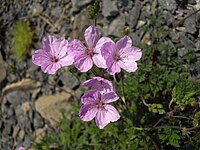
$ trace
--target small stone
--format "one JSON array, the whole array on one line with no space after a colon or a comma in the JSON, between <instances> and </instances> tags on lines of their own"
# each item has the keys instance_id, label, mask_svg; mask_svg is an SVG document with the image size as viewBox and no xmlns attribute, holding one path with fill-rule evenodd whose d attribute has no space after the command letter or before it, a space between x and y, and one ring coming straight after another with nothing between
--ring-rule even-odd
<instances>
[{"instance_id":1,"label":"small stone","mask_svg":"<svg viewBox=\"0 0 200 150\"><path fill-rule=\"evenodd\" d=\"M27 148L31 145L31 137L29 135L25 135L23 145L26 149Z\"/></svg>"},{"instance_id":2,"label":"small stone","mask_svg":"<svg viewBox=\"0 0 200 150\"><path fill-rule=\"evenodd\" d=\"M70 106L68 101L71 96L70 94L65 92L61 92L54 95L47 96L43 96L36 100L35 105L36 110L40 113L43 118L49 121L53 124L55 124L58 119L61 118L62 115L61 114L60 109L65 108L63 109L68 109Z\"/></svg>"},{"instance_id":3,"label":"small stone","mask_svg":"<svg viewBox=\"0 0 200 150\"><path fill-rule=\"evenodd\" d=\"M44 126L44 122L43 119L39 113L35 112L34 116L33 123L35 129L42 128Z\"/></svg>"},{"instance_id":4,"label":"small stone","mask_svg":"<svg viewBox=\"0 0 200 150\"><path fill-rule=\"evenodd\" d=\"M31 106L30 102L26 102L22 104L21 108L23 111L25 116L31 108Z\"/></svg>"},{"instance_id":5,"label":"small stone","mask_svg":"<svg viewBox=\"0 0 200 150\"><path fill-rule=\"evenodd\" d=\"M5 84L6 74L6 69L4 65L4 62L0 51L0 75L1 73L0 78L0 91L2 89Z\"/></svg>"},{"instance_id":6,"label":"small stone","mask_svg":"<svg viewBox=\"0 0 200 150\"><path fill-rule=\"evenodd\" d=\"M192 34L193 34L197 31L196 26L196 19L195 15L193 15L191 16L185 20L184 25L186 27L186 31ZM190 10L188 14L188 15L194 12L191 10Z\"/></svg>"},{"instance_id":7,"label":"small stone","mask_svg":"<svg viewBox=\"0 0 200 150\"><path fill-rule=\"evenodd\" d=\"M159 5L162 9L167 10L173 13L174 13L177 7L177 4L175 0L158 0Z\"/></svg>"},{"instance_id":8,"label":"small stone","mask_svg":"<svg viewBox=\"0 0 200 150\"><path fill-rule=\"evenodd\" d=\"M182 57L188 53L188 51L184 48L178 48L178 54L181 58Z\"/></svg>"},{"instance_id":9,"label":"small stone","mask_svg":"<svg viewBox=\"0 0 200 150\"><path fill-rule=\"evenodd\" d=\"M172 42L177 43L181 42L180 41L179 35L175 32L173 30L172 33L171 31L169 35L171 38Z\"/></svg>"},{"instance_id":10,"label":"small stone","mask_svg":"<svg viewBox=\"0 0 200 150\"><path fill-rule=\"evenodd\" d=\"M173 23L175 19L174 17L175 16L170 13L172 12L166 11L165 11L164 16L168 26Z\"/></svg>"},{"instance_id":11,"label":"small stone","mask_svg":"<svg viewBox=\"0 0 200 150\"><path fill-rule=\"evenodd\" d=\"M12 137L13 136L15 138L17 136L20 129L18 126L15 126L13 129Z\"/></svg>"},{"instance_id":12,"label":"small stone","mask_svg":"<svg viewBox=\"0 0 200 150\"><path fill-rule=\"evenodd\" d=\"M79 87L80 83L78 79L73 75L72 74L67 72L63 72L59 78L58 79L58 84L62 84L60 86L66 87L68 89L72 90L73 89L77 89L75 88Z\"/></svg>"},{"instance_id":13,"label":"small stone","mask_svg":"<svg viewBox=\"0 0 200 150\"><path fill-rule=\"evenodd\" d=\"M25 133L23 130L20 130L18 135L20 139L24 139Z\"/></svg>"},{"instance_id":14,"label":"small stone","mask_svg":"<svg viewBox=\"0 0 200 150\"><path fill-rule=\"evenodd\" d=\"M33 3L31 6L32 14L33 16L37 16L41 14L44 8L43 7L40 3Z\"/></svg>"},{"instance_id":15,"label":"small stone","mask_svg":"<svg viewBox=\"0 0 200 150\"><path fill-rule=\"evenodd\" d=\"M72 14L75 14L79 12L84 8L90 4L90 3L94 1L92 0L81 0L83 1L77 0L71 0L72 4Z\"/></svg>"},{"instance_id":16,"label":"small stone","mask_svg":"<svg viewBox=\"0 0 200 150\"><path fill-rule=\"evenodd\" d=\"M74 18L73 26L72 31L72 36L70 37L74 38L72 39L77 38L81 40L84 40L83 34L88 26L91 25L92 22L89 20L88 19L88 11L85 10L80 13L82 14L77 14Z\"/></svg>"},{"instance_id":17,"label":"small stone","mask_svg":"<svg viewBox=\"0 0 200 150\"><path fill-rule=\"evenodd\" d=\"M186 37L185 33L181 33L179 34L181 43L186 49L194 49L195 47L195 45L193 41Z\"/></svg>"},{"instance_id":18,"label":"small stone","mask_svg":"<svg viewBox=\"0 0 200 150\"><path fill-rule=\"evenodd\" d=\"M52 8L51 12L51 16L53 16L59 18L61 14L62 10L63 9L59 6L58 6L54 8Z\"/></svg>"},{"instance_id":19,"label":"small stone","mask_svg":"<svg viewBox=\"0 0 200 150\"><path fill-rule=\"evenodd\" d=\"M24 114L24 113L20 105L18 105L14 108L15 110L16 117L18 117Z\"/></svg>"},{"instance_id":20,"label":"small stone","mask_svg":"<svg viewBox=\"0 0 200 150\"><path fill-rule=\"evenodd\" d=\"M109 24L111 25L109 25L107 30L104 30L104 33L108 33L108 35L119 37L121 37L123 35L123 31L125 26L125 16L122 14L120 15Z\"/></svg>"},{"instance_id":21,"label":"small stone","mask_svg":"<svg viewBox=\"0 0 200 150\"><path fill-rule=\"evenodd\" d=\"M122 11L129 11L133 6L133 2L129 0L118 0L118 2L117 2L119 9L120 7Z\"/></svg>"},{"instance_id":22,"label":"small stone","mask_svg":"<svg viewBox=\"0 0 200 150\"><path fill-rule=\"evenodd\" d=\"M145 25L147 23L145 21L141 20L139 20L137 24L136 29L138 29Z\"/></svg>"},{"instance_id":23,"label":"small stone","mask_svg":"<svg viewBox=\"0 0 200 150\"><path fill-rule=\"evenodd\" d=\"M119 14L116 2L111 0L103 0L103 5L102 12L103 16L107 18L111 18L115 17Z\"/></svg>"},{"instance_id":24,"label":"small stone","mask_svg":"<svg viewBox=\"0 0 200 150\"><path fill-rule=\"evenodd\" d=\"M141 2L139 0L135 0L135 5L130 12L127 17L127 22L131 28L137 27L136 26L138 22L139 16L140 18L140 13L142 6L141 7Z\"/></svg>"}]
</instances>

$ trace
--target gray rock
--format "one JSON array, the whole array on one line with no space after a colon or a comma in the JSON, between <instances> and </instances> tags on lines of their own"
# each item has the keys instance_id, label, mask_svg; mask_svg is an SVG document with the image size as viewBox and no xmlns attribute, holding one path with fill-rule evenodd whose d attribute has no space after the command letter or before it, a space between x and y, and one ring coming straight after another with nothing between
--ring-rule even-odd
<instances>
[{"instance_id":1,"label":"gray rock","mask_svg":"<svg viewBox=\"0 0 200 150\"><path fill-rule=\"evenodd\" d=\"M42 128L44 125L44 121L40 114L36 112L35 113L33 121L33 124L35 129Z\"/></svg>"},{"instance_id":2,"label":"gray rock","mask_svg":"<svg viewBox=\"0 0 200 150\"><path fill-rule=\"evenodd\" d=\"M122 14L120 14L117 18L112 21L107 28L104 28L104 33L105 33L111 36L117 37L121 37L123 35L123 31L125 26L125 16Z\"/></svg>"},{"instance_id":3,"label":"gray rock","mask_svg":"<svg viewBox=\"0 0 200 150\"><path fill-rule=\"evenodd\" d=\"M29 135L25 135L23 145L26 149L27 148L31 145L31 137Z\"/></svg>"},{"instance_id":4,"label":"gray rock","mask_svg":"<svg viewBox=\"0 0 200 150\"><path fill-rule=\"evenodd\" d=\"M59 18L61 14L62 10L63 9L59 6L58 6L54 8L52 8L51 13L52 16Z\"/></svg>"},{"instance_id":5,"label":"gray rock","mask_svg":"<svg viewBox=\"0 0 200 150\"><path fill-rule=\"evenodd\" d=\"M90 3L94 1L95 0L80 0L82 1L78 0L71 0L72 4L72 14L75 14L79 12L84 8L90 4Z\"/></svg>"},{"instance_id":6,"label":"gray rock","mask_svg":"<svg viewBox=\"0 0 200 150\"><path fill-rule=\"evenodd\" d=\"M32 14L33 16L37 16L41 14L44 8L43 7L40 3L34 3L32 4L30 9L32 10Z\"/></svg>"},{"instance_id":7,"label":"gray rock","mask_svg":"<svg viewBox=\"0 0 200 150\"><path fill-rule=\"evenodd\" d=\"M102 12L103 16L107 18L111 18L115 17L119 14L117 6L116 1L108 0L103 0L103 5Z\"/></svg>"},{"instance_id":8,"label":"gray rock","mask_svg":"<svg viewBox=\"0 0 200 150\"><path fill-rule=\"evenodd\" d=\"M118 2L117 3L119 8L123 11L129 11L133 6L133 1L127 0L118 0Z\"/></svg>"},{"instance_id":9,"label":"gray rock","mask_svg":"<svg viewBox=\"0 0 200 150\"><path fill-rule=\"evenodd\" d=\"M195 5L197 4L197 1L195 0L188 0L188 4Z\"/></svg>"},{"instance_id":10,"label":"gray rock","mask_svg":"<svg viewBox=\"0 0 200 150\"><path fill-rule=\"evenodd\" d=\"M67 72L63 72L58 79L58 84L60 84L60 86L64 86L66 88L71 90L72 89L76 89L80 84L79 80L73 75L72 74Z\"/></svg>"},{"instance_id":11,"label":"gray rock","mask_svg":"<svg viewBox=\"0 0 200 150\"><path fill-rule=\"evenodd\" d=\"M6 69L4 65L4 62L0 51L0 90L4 87L6 78Z\"/></svg>"},{"instance_id":12,"label":"gray rock","mask_svg":"<svg viewBox=\"0 0 200 150\"><path fill-rule=\"evenodd\" d=\"M195 45L193 41L186 37L185 33L181 33L179 34L181 43L186 49L194 49L195 47Z\"/></svg>"},{"instance_id":13,"label":"gray rock","mask_svg":"<svg viewBox=\"0 0 200 150\"><path fill-rule=\"evenodd\" d=\"M177 7L177 4L175 0L158 0L159 5L162 9L167 10L173 13L174 13Z\"/></svg>"},{"instance_id":14,"label":"gray rock","mask_svg":"<svg viewBox=\"0 0 200 150\"><path fill-rule=\"evenodd\" d=\"M135 45L139 44L141 39L140 38L136 33L131 33L130 35L132 39L133 45Z\"/></svg>"},{"instance_id":15,"label":"gray rock","mask_svg":"<svg viewBox=\"0 0 200 150\"><path fill-rule=\"evenodd\" d=\"M29 92L17 91L13 91L9 93L5 96L6 100L14 106L18 106L16 105L19 104L23 102L28 101L30 98Z\"/></svg>"},{"instance_id":16,"label":"gray rock","mask_svg":"<svg viewBox=\"0 0 200 150\"><path fill-rule=\"evenodd\" d=\"M200 52L200 38L198 38L196 44L195 42L196 49L195 50Z\"/></svg>"},{"instance_id":17,"label":"gray rock","mask_svg":"<svg viewBox=\"0 0 200 150\"><path fill-rule=\"evenodd\" d=\"M164 16L168 26L173 23L175 19L174 20L174 15L170 14L172 13L168 11L165 11L164 14Z\"/></svg>"},{"instance_id":18,"label":"gray rock","mask_svg":"<svg viewBox=\"0 0 200 150\"><path fill-rule=\"evenodd\" d=\"M186 27L186 31L192 34L193 34L197 31L196 26L196 19L195 15L193 15L191 16L185 20L184 25ZM190 10L188 14L188 15L194 12L191 10Z\"/></svg>"},{"instance_id":19,"label":"gray rock","mask_svg":"<svg viewBox=\"0 0 200 150\"><path fill-rule=\"evenodd\" d=\"M23 111L20 105L18 105L13 109L15 109L15 113L17 118L22 115L23 115L24 112Z\"/></svg>"},{"instance_id":20,"label":"gray rock","mask_svg":"<svg viewBox=\"0 0 200 150\"><path fill-rule=\"evenodd\" d=\"M131 28L137 27L136 26L138 22L139 16L140 18L140 13L142 6L141 7L141 2L139 0L135 0L135 5L130 12L127 17L127 22Z\"/></svg>"}]
</instances>

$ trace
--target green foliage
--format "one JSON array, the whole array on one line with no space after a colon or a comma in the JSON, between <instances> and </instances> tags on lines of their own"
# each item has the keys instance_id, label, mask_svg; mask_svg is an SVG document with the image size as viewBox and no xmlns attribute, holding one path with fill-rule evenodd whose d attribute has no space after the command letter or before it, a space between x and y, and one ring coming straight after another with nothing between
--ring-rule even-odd
<instances>
[{"instance_id":1,"label":"green foliage","mask_svg":"<svg viewBox=\"0 0 200 150\"><path fill-rule=\"evenodd\" d=\"M178 56L176 50L170 43L166 42L159 43L159 39L163 37L167 31L161 26L165 23L159 11L156 15L151 17L149 26L144 27L144 30L151 35L153 44L149 46L144 44L139 45L143 50L142 59L138 63L138 70L134 73L122 73L112 77L105 74L104 75L111 80L114 84L118 94L126 99L125 100L126 105L121 99L113 105L119 110L121 116L120 120L107 126L102 130L98 129L95 124L95 121L87 122L82 122L78 116L78 112L80 107L78 102L70 112L73 115L63 115L63 118L57 126L59 131L46 135L44 139L35 144L35 149L44 150L86 149L103 150L111 149L130 150L142 150L147 149L151 150L160 149L178 149L176 150L191 149L197 150L200 146L199 135L200 135L198 130L200 118L199 108L197 104L197 100L200 95L200 84L196 81L191 79L190 72L194 65L195 59L194 53L190 50L185 56L181 57ZM89 73L81 77L84 80L88 78L91 74ZM124 77L125 90L123 93L122 82ZM97 70L97 73L105 73Z\"/></svg>"},{"instance_id":2,"label":"green foliage","mask_svg":"<svg viewBox=\"0 0 200 150\"><path fill-rule=\"evenodd\" d=\"M28 22L26 22L19 20L16 24L13 31L13 38L14 44L13 48L15 55L17 59L25 59L26 54L28 51L31 44L32 43L33 33L31 30Z\"/></svg>"},{"instance_id":3,"label":"green foliage","mask_svg":"<svg viewBox=\"0 0 200 150\"><path fill-rule=\"evenodd\" d=\"M96 19L100 10L100 6L99 1L97 1L89 8L88 13L89 11L89 19Z\"/></svg>"},{"instance_id":4,"label":"green foliage","mask_svg":"<svg viewBox=\"0 0 200 150\"><path fill-rule=\"evenodd\" d=\"M161 131L160 130L160 134L158 134L160 140L162 141L163 145L166 144L166 145L170 145L176 148L179 148L180 146L180 142L179 144L181 137L180 131L175 130L171 129L166 129L168 128L164 129Z\"/></svg>"}]
</instances>

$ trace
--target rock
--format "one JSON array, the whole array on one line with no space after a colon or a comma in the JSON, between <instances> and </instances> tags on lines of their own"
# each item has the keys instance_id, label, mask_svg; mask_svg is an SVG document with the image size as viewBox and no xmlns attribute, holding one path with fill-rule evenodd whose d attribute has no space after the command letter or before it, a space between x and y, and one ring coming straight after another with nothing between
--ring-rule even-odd
<instances>
[{"instance_id":1,"label":"rock","mask_svg":"<svg viewBox=\"0 0 200 150\"><path fill-rule=\"evenodd\" d=\"M112 36L121 37L123 35L123 31L125 26L125 16L122 14L120 15L115 19L111 22L107 29L104 28L104 33L108 33L107 34Z\"/></svg>"},{"instance_id":2,"label":"rock","mask_svg":"<svg viewBox=\"0 0 200 150\"><path fill-rule=\"evenodd\" d=\"M188 0L188 4L195 5L197 4L196 0Z\"/></svg>"},{"instance_id":3,"label":"rock","mask_svg":"<svg viewBox=\"0 0 200 150\"><path fill-rule=\"evenodd\" d=\"M185 33L181 33L179 34L181 43L186 49L195 49L195 45L193 41L186 37Z\"/></svg>"},{"instance_id":4,"label":"rock","mask_svg":"<svg viewBox=\"0 0 200 150\"><path fill-rule=\"evenodd\" d=\"M2 93L7 93L9 91L20 90L24 91L36 89L41 86L41 83L39 82L33 81L35 80L27 79L22 79L22 80L15 83L10 84L5 87L2 91L4 92Z\"/></svg>"},{"instance_id":5,"label":"rock","mask_svg":"<svg viewBox=\"0 0 200 150\"><path fill-rule=\"evenodd\" d=\"M184 48L178 48L178 54L181 58L182 57L188 53L188 51Z\"/></svg>"},{"instance_id":6,"label":"rock","mask_svg":"<svg viewBox=\"0 0 200 150\"><path fill-rule=\"evenodd\" d=\"M164 14L164 16L168 26L172 24L173 24L174 20L175 20L174 15L170 14L172 13L168 11L165 11Z\"/></svg>"},{"instance_id":7,"label":"rock","mask_svg":"<svg viewBox=\"0 0 200 150\"><path fill-rule=\"evenodd\" d=\"M53 16L59 18L62 12L62 8L60 6L56 6L58 7L52 8L51 12L51 16Z\"/></svg>"},{"instance_id":8,"label":"rock","mask_svg":"<svg viewBox=\"0 0 200 150\"><path fill-rule=\"evenodd\" d=\"M76 0L71 0L72 4L72 14L75 14L79 12L84 8L90 4L90 3L94 1L95 0L82 0L84 1Z\"/></svg>"},{"instance_id":9,"label":"rock","mask_svg":"<svg viewBox=\"0 0 200 150\"><path fill-rule=\"evenodd\" d=\"M44 125L44 120L43 119L39 113L35 112L34 115L33 124L35 129L42 128Z\"/></svg>"},{"instance_id":10,"label":"rock","mask_svg":"<svg viewBox=\"0 0 200 150\"><path fill-rule=\"evenodd\" d=\"M0 78L0 90L4 87L6 78L6 69L4 65L4 62L0 51L0 75L1 73Z\"/></svg>"},{"instance_id":11,"label":"rock","mask_svg":"<svg viewBox=\"0 0 200 150\"><path fill-rule=\"evenodd\" d=\"M30 97L28 96L30 96L27 92L19 91L11 91L13 92L9 92L5 97L5 98L11 105L16 106L21 103L26 101L30 99Z\"/></svg>"},{"instance_id":12,"label":"rock","mask_svg":"<svg viewBox=\"0 0 200 150\"><path fill-rule=\"evenodd\" d=\"M173 13L174 13L177 7L177 4L175 0L158 0L158 3L161 8L165 10L167 10Z\"/></svg>"},{"instance_id":13,"label":"rock","mask_svg":"<svg viewBox=\"0 0 200 150\"><path fill-rule=\"evenodd\" d=\"M135 4L131 11L129 13L127 17L127 22L131 28L137 27L136 26L138 22L139 16L140 18L140 13L142 6L141 7L141 2L139 0L135 0Z\"/></svg>"},{"instance_id":14,"label":"rock","mask_svg":"<svg viewBox=\"0 0 200 150\"><path fill-rule=\"evenodd\" d=\"M88 26L92 24L90 20L88 18L88 11L84 10L83 12L82 10L82 13L75 16L74 19L72 31L72 36L70 37L74 38L72 39L77 38L81 40L84 40L84 36L83 36L85 31Z\"/></svg>"},{"instance_id":15,"label":"rock","mask_svg":"<svg viewBox=\"0 0 200 150\"><path fill-rule=\"evenodd\" d=\"M23 139L25 135L25 132L22 130L20 130L18 135L20 139Z\"/></svg>"},{"instance_id":16,"label":"rock","mask_svg":"<svg viewBox=\"0 0 200 150\"><path fill-rule=\"evenodd\" d=\"M185 20L184 25L186 27L186 31L192 34L193 34L197 31L196 26L196 19L195 15L193 15L191 16ZM188 14L188 15L194 12L191 10L190 10Z\"/></svg>"},{"instance_id":17,"label":"rock","mask_svg":"<svg viewBox=\"0 0 200 150\"><path fill-rule=\"evenodd\" d=\"M36 110L40 113L43 118L49 121L53 124L55 124L55 120L56 122L61 116L60 109L65 108L63 109L68 109L70 107L68 101L71 96L69 93L62 92L54 95L47 96L43 96L36 100L35 105Z\"/></svg>"},{"instance_id":18,"label":"rock","mask_svg":"<svg viewBox=\"0 0 200 150\"><path fill-rule=\"evenodd\" d=\"M27 112L31 109L31 105L30 102L24 102L21 106L22 111L23 109L23 114L25 115L29 113Z\"/></svg>"},{"instance_id":19,"label":"rock","mask_svg":"<svg viewBox=\"0 0 200 150\"><path fill-rule=\"evenodd\" d=\"M24 138L23 145L26 149L27 148L31 145L31 137L30 136L26 134Z\"/></svg>"},{"instance_id":20,"label":"rock","mask_svg":"<svg viewBox=\"0 0 200 150\"><path fill-rule=\"evenodd\" d=\"M78 88L80 84L79 80L73 75L72 74L67 72L63 72L59 78L58 79L58 84L61 86L66 88L67 89L72 90L72 89L74 90Z\"/></svg>"},{"instance_id":21,"label":"rock","mask_svg":"<svg viewBox=\"0 0 200 150\"><path fill-rule=\"evenodd\" d=\"M171 37L172 42L177 43L181 42L180 41L179 34L178 36L177 32L173 31L169 33L170 39Z\"/></svg>"},{"instance_id":22,"label":"rock","mask_svg":"<svg viewBox=\"0 0 200 150\"><path fill-rule=\"evenodd\" d=\"M141 20L139 20L137 24L136 29L138 29L145 25L147 23L145 21Z\"/></svg>"},{"instance_id":23,"label":"rock","mask_svg":"<svg viewBox=\"0 0 200 150\"><path fill-rule=\"evenodd\" d=\"M103 0L102 15L107 18L114 18L115 17L119 14L117 6L116 1L110 0Z\"/></svg>"},{"instance_id":24,"label":"rock","mask_svg":"<svg viewBox=\"0 0 200 150\"><path fill-rule=\"evenodd\" d=\"M133 6L133 2L129 0L118 0L118 2L117 3L119 8L123 11L129 11Z\"/></svg>"},{"instance_id":25,"label":"rock","mask_svg":"<svg viewBox=\"0 0 200 150\"><path fill-rule=\"evenodd\" d=\"M32 4L30 9L32 10L32 14L33 16L37 16L41 14L44 8L43 7L40 3L34 3Z\"/></svg>"}]
</instances>

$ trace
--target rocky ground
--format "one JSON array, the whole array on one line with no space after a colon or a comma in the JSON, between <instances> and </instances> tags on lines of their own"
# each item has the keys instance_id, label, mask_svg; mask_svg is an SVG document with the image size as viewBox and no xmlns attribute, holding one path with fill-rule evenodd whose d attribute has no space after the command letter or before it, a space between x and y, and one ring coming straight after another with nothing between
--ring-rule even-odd
<instances>
[{"instance_id":1,"label":"rocky ground","mask_svg":"<svg viewBox=\"0 0 200 150\"><path fill-rule=\"evenodd\" d=\"M21 1L15 0L0 0L0 52L0 105L0 149L5 150L15 149L20 146L30 148L33 142L45 133L48 128L52 128L61 115L59 110L62 108L69 108L69 100L78 99L81 93L79 89L80 83L77 77L64 70L60 70L56 75L48 75L43 73L40 68L34 65L31 60L31 55L34 51L42 46L41 42L42 38L46 35L62 36L68 39L79 38L83 38L84 29L92 23L88 18L87 6L93 3L93 0L60 0L56 1L38 0L25 0ZM155 14L155 10L159 10L163 15L165 23L165 28L170 30L175 27L166 37L164 41L170 42L181 56L187 53L188 49L193 49L200 61L200 12L196 13L185 19L184 18L189 15L200 9L200 0L126 0L102 0L102 14L99 19L103 24L102 31L104 36L109 36L115 38L120 38L125 27L131 32L129 34L132 38L134 44L145 43L150 45L151 37L144 31L143 27L149 25L149 17ZM17 60L13 54L13 35L12 31L15 24L19 20L28 20L32 29L34 30L34 36L33 41L28 58L24 61ZM195 78L199 78L200 71L199 62L197 62Z\"/></svg>"}]
</instances>

